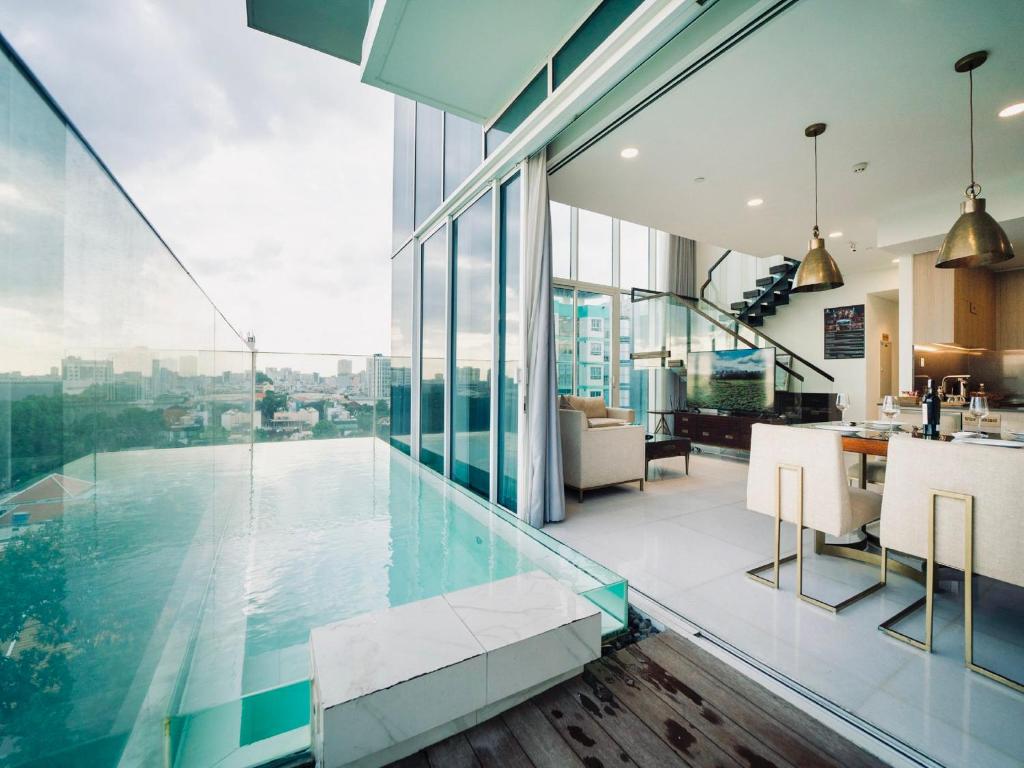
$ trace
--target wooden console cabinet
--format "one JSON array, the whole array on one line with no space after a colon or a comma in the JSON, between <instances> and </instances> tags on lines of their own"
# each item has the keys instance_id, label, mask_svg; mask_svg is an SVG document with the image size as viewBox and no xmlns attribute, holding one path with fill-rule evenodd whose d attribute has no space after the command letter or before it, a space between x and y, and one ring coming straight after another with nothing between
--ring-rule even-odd
<instances>
[{"instance_id":1,"label":"wooden console cabinet","mask_svg":"<svg viewBox=\"0 0 1024 768\"><path fill-rule=\"evenodd\" d=\"M780 419L772 419L738 416L711 415L681 411L675 413L675 429L678 436L690 438L691 442L750 451L751 430L754 423L785 423Z\"/></svg>"}]
</instances>

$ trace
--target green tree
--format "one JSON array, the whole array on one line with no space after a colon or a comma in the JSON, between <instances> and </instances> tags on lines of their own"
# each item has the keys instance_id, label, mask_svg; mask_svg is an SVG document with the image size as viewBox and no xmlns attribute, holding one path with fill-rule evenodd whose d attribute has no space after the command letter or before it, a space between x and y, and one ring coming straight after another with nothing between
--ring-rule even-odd
<instances>
[{"instance_id":1,"label":"green tree","mask_svg":"<svg viewBox=\"0 0 1024 768\"><path fill-rule=\"evenodd\" d=\"M259 404L264 423L270 422L273 418L275 413L287 409L287 395L284 393L279 393L273 390L267 390Z\"/></svg>"},{"instance_id":2,"label":"green tree","mask_svg":"<svg viewBox=\"0 0 1024 768\"><path fill-rule=\"evenodd\" d=\"M273 381L268 375L261 371L257 371L255 377L255 381L256 385L265 384L269 384L273 385Z\"/></svg>"},{"instance_id":3,"label":"green tree","mask_svg":"<svg viewBox=\"0 0 1024 768\"><path fill-rule=\"evenodd\" d=\"M336 424L328 420L320 420L314 426L312 430L313 438L318 439L336 438L340 436L340 430Z\"/></svg>"}]
</instances>

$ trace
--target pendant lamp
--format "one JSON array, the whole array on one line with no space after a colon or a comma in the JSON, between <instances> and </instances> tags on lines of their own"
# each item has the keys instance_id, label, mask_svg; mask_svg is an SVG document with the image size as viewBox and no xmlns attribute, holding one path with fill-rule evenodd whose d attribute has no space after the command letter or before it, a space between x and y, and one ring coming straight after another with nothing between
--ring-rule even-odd
<instances>
[{"instance_id":1,"label":"pendant lamp","mask_svg":"<svg viewBox=\"0 0 1024 768\"><path fill-rule=\"evenodd\" d=\"M977 51L960 58L954 65L955 72L969 74L970 154L971 180L966 190L966 198L961 204L961 214L947 234L940 249L935 266L941 268L983 267L1011 259L1015 256L1009 239L998 223L985 209L985 199L980 197L981 187L975 180L973 93L973 71L985 63L988 55L986 51Z\"/></svg>"},{"instance_id":2,"label":"pendant lamp","mask_svg":"<svg viewBox=\"0 0 1024 768\"><path fill-rule=\"evenodd\" d=\"M805 136L814 139L814 179L815 201L815 221L808 250L796 273L791 293L824 291L840 287L845 283L837 264L825 247L824 239L820 237L818 222L818 182L817 137L825 132L827 126L823 123L815 123L805 128Z\"/></svg>"}]
</instances>

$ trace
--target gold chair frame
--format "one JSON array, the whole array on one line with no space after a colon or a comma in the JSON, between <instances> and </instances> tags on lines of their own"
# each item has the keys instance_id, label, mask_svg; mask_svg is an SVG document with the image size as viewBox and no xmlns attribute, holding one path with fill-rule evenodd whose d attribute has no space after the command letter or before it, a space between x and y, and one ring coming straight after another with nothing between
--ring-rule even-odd
<instances>
[{"instance_id":1,"label":"gold chair frame","mask_svg":"<svg viewBox=\"0 0 1024 768\"><path fill-rule=\"evenodd\" d=\"M804 500L804 468L800 465L780 463L776 465L776 483L774 529L774 560L747 571L747 576L760 583L775 589L779 589L779 573L781 564L797 560L797 594L800 599L822 609L835 613L884 587L886 583L886 558L881 559L880 581L834 605L805 594L803 590L803 532L805 528L803 524ZM796 471L798 480L798 487L796 552L792 555L781 557L782 493L782 471ZM769 568L773 569L773 579L764 578L759 573Z\"/></svg>"},{"instance_id":2,"label":"gold chair frame","mask_svg":"<svg viewBox=\"0 0 1024 768\"><path fill-rule=\"evenodd\" d=\"M974 663L973 652L973 617L974 499L972 495L934 489L929 489L929 505L925 595L880 624L879 629L890 636L928 653L932 651L934 609L935 533L938 498L945 498L962 502L964 506L964 657L966 668L1024 694L1024 684ZM923 642L892 628L901 621L918 610L922 605L926 607L925 624L925 638ZM883 568L888 555L887 549L883 548Z\"/></svg>"}]
</instances>

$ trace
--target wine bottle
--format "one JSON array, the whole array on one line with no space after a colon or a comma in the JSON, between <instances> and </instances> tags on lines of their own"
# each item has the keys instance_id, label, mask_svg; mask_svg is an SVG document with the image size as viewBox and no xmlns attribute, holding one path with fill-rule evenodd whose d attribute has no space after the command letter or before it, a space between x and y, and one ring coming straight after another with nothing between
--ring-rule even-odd
<instances>
[{"instance_id":1,"label":"wine bottle","mask_svg":"<svg viewBox=\"0 0 1024 768\"><path fill-rule=\"evenodd\" d=\"M928 378L927 385L927 390L922 400L922 434L926 437L939 437L940 407L940 399L934 387L933 380Z\"/></svg>"}]
</instances>

